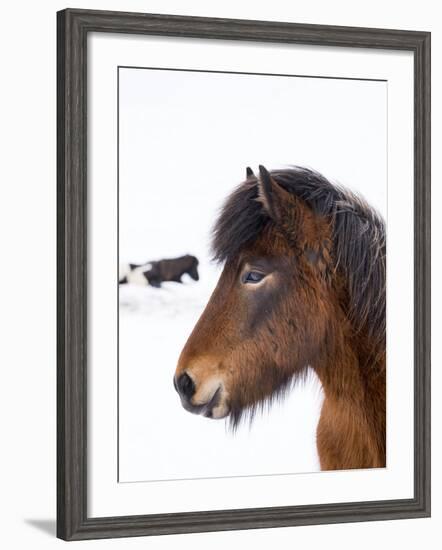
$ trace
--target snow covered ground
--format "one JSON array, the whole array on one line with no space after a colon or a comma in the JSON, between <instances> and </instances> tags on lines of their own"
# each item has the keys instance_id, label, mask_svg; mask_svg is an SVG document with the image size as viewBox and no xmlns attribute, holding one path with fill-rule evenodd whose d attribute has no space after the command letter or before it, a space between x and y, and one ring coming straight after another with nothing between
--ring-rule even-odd
<instances>
[{"instance_id":1,"label":"snow covered ground","mask_svg":"<svg viewBox=\"0 0 442 550\"><path fill-rule=\"evenodd\" d=\"M197 282L185 278L185 284L165 283L161 289L131 285L120 285L119 352L119 439L120 482L130 481L270 474L315 471L318 467L315 444L315 432L321 399L321 390L313 375L308 383L295 389L283 404L276 405L267 413L256 418L251 426L243 424L234 435L228 429L225 420L212 420L193 415L184 410L173 387L172 379L180 351L205 305L216 282L219 270L207 264L200 267L201 279Z\"/></svg>"}]
</instances>

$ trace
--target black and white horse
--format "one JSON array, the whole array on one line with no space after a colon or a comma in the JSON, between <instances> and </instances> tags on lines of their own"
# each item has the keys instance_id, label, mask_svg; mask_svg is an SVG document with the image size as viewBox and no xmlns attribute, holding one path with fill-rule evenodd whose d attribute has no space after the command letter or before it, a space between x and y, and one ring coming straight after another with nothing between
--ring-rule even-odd
<instances>
[{"instance_id":1,"label":"black and white horse","mask_svg":"<svg viewBox=\"0 0 442 550\"><path fill-rule=\"evenodd\" d=\"M135 284L144 286L149 285L156 287L160 287L162 282L169 281L182 283L181 277L186 273L195 281L199 281L198 266L198 260L195 256L189 255L181 256L181 257L148 262L144 264L132 264L132 263L121 265L119 271L119 284Z\"/></svg>"}]
</instances>

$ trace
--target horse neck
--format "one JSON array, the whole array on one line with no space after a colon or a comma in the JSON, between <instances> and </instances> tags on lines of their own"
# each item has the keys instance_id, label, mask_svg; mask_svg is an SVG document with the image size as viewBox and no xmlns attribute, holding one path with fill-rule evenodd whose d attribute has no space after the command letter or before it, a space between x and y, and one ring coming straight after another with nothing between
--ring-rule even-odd
<instances>
[{"instance_id":1,"label":"horse neck","mask_svg":"<svg viewBox=\"0 0 442 550\"><path fill-rule=\"evenodd\" d=\"M385 353L381 346L372 346L364 335L352 336L354 332L343 322L334 327L333 334L324 354L313 366L322 384L324 392L324 400L317 435L318 450L322 469L339 469L381 467L385 466Z\"/></svg>"}]
</instances>

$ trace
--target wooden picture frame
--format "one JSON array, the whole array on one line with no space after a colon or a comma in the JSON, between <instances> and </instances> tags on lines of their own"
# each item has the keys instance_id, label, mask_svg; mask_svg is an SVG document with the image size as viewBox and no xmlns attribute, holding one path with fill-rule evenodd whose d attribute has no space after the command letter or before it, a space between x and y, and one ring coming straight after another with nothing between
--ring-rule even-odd
<instances>
[{"instance_id":1,"label":"wooden picture frame","mask_svg":"<svg viewBox=\"0 0 442 550\"><path fill-rule=\"evenodd\" d=\"M57 269L57 315L58 319L57 364L57 537L67 540L199 532L422 517L430 516L430 33L409 31L208 18L67 9L57 14L57 149ZM414 231L415 284L414 329L415 346L414 365L414 499L262 508L97 518L87 517L87 277L87 38L90 32L137 34L178 37L368 48L412 51L414 58Z\"/></svg>"}]
</instances>

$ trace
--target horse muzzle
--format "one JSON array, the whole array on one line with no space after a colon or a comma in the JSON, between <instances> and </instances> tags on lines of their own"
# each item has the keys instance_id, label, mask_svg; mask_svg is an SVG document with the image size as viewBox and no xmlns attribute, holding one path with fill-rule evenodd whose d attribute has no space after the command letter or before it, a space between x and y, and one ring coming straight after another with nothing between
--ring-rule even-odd
<instances>
[{"instance_id":1,"label":"horse muzzle","mask_svg":"<svg viewBox=\"0 0 442 550\"><path fill-rule=\"evenodd\" d=\"M229 409L222 383L211 383L209 387L205 388L198 388L195 382L188 373L184 372L178 376L175 376L173 382L176 390L180 397L181 403L184 409L194 414L198 414L210 418L218 419L226 417L229 413Z\"/></svg>"}]
</instances>

